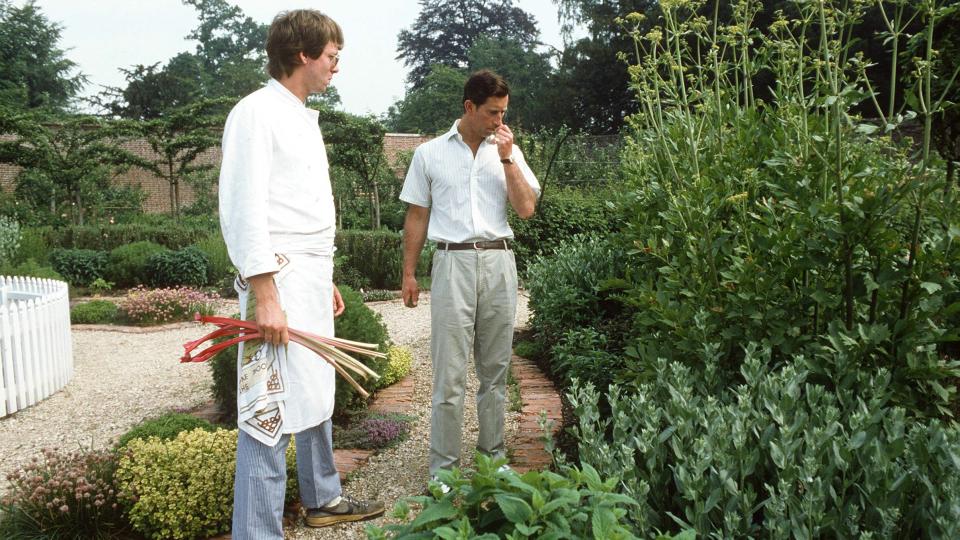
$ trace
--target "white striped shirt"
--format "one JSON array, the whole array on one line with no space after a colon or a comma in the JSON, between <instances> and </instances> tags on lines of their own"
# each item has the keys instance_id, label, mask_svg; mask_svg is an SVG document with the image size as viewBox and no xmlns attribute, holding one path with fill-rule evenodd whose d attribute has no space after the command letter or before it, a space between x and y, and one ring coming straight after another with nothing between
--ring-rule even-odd
<instances>
[{"instance_id":1,"label":"white striped shirt","mask_svg":"<svg viewBox=\"0 0 960 540\"><path fill-rule=\"evenodd\" d=\"M505 170L499 156L496 144L483 140L475 156L458 131L459 119L448 132L419 146L415 152L399 198L404 202L431 209L428 228L428 239L437 242L469 242L507 238L512 239L514 235L507 221L507 208L508 200ZM523 176L537 195L540 191L540 185L515 144L512 155Z\"/></svg>"}]
</instances>

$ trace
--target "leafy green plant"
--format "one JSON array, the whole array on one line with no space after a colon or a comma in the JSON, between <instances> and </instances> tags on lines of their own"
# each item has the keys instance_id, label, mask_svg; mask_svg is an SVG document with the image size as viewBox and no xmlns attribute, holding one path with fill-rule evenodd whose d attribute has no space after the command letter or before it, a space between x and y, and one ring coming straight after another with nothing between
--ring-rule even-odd
<instances>
[{"instance_id":1,"label":"leafy green plant","mask_svg":"<svg viewBox=\"0 0 960 540\"><path fill-rule=\"evenodd\" d=\"M355 341L380 344L380 352L386 352L389 341L389 335L380 315L366 306L360 293L347 286L338 286L345 305L344 313L335 320L335 337ZM338 415L346 414L352 409L361 405L362 399L342 378L337 377L334 411ZM369 358L362 355L350 354L381 375L388 367L387 359ZM361 382L364 388L371 392L378 382L370 380Z\"/></svg>"},{"instance_id":2,"label":"leafy green plant","mask_svg":"<svg viewBox=\"0 0 960 540\"><path fill-rule=\"evenodd\" d=\"M592 236L575 236L557 246L553 256L538 256L528 269L526 282L530 297L529 304L532 311L531 325L541 343L556 344L570 329L595 328L613 338L625 339L630 313L617 299L617 284L623 281L627 267L625 250L612 239L603 239ZM618 344L613 343L610 349L617 350Z\"/></svg>"},{"instance_id":3,"label":"leafy green plant","mask_svg":"<svg viewBox=\"0 0 960 540\"><path fill-rule=\"evenodd\" d=\"M960 436L955 425L909 417L904 409L890 405L896 389L890 372L883 369L870 373L856 370L856 360L843 354L833 354L832 364L845 367L832 374L845 382L839 391L819 383L802 358L794 365L770 368L770 351L751 346L747 348L741 371L743 383L716 394L709 370L702 372L676 362L659 361L653 378L630 393L614 387L604 399L590 384L576 387L568 396L575 411L579 462L592 465L603 475L622 477L619 491L639 503L630 509L630 520L641 532L681 525L722 537L845 537L867 535L886 537L954 537L960 529L960 476L955 465L955 446ZM601 403L609 403L610 412L601 412Z\"/></svg>"},{"instance_id":4,"label":"leafy green plant","mask_svg":"<svg viewBox=\"0 0 960 540\"><path fill-rule=\"evenodd\" d=\"M116 304L107 300L101 300L95 299L75 305L70 311L71 324L111 324L117 322L119 310Z\"/></svg>"},{"instance_id":5,"label":"leafy green plant","mask_svg":"<svg viewBox=\"0 0 960 540\"><path fill-rule=\"evenodd\" d=\"M385 388L403 379L411 370L413 359L412 351L406 347L392 345L387 347L387 352L386 365L377 384L378 388Z\"/></svg>"},{"instance_id":6,"label":"leafy green plant","mask_svg":"<svg viewBox=\"0 0 960 540\"><path fill-rule=\"evenodd\" d=\"M109 260L106 270L106 276L121 287L128 287L145 284L147 272L147 262L150 257L167 249L163 246L150 241L139 241L114 248L110 253Z\"/></svg>"},{"instance_id":7,"label":"leafy green plant","mask_svg":"<svg viewBox=\"0 0 960 540\"><path fill-rule=\"evenodd\" d=\"M194 246L188 246L176 251L163 251L152 254L147 258L146 265L147 278L150 285L157 287L182 286L202 286L207 284L209 273L209 261L205 253Z\"/></svg>"},{"instance_id":8,"label":"leafy green plant","mask_svg":"<svg viewBox=\"0 0 960 540\"><path fill-rule=\"evenodd\" d=\"M516 255L518 270L522 274L538 255L548 258L554 255L565 242L578 235L590 235L601 237L618 229L622 214L608 202L618 200L619 192L606 187L591 185L587 187L562 187L545 191L534 216L526 221L511 213L508 219L515 236L514 249Z\"/></svg>"},{"instance_id":9,"label":"leafy green plant","mask_svg":"<svg viewBox=\"0 0 960 540\"><path fill-rule=\"evenodd\" d=\"M209 264L208 271L208 279L210 283L217 284L228 279L232 284L236 271L229 257L225 242L220 234L216 233L208 236L198 241L195 245L198 250L205 254Z\"/></svg>"},{"instance_id":10,"label":"leafy green plant","mask_svg":"<svg viewBox=\"0 0 960 540\"><path fill-rule=\"evenodd\" d=\"M593 467L585 464L582 468L566 467L560 473L533 471L520 475L510 470L497 471L506 460L495 460L478 453L476 460L477 472L464 474L457 470L439 472L439 480L451 488L449 493L443 494L436 482L431 482L430 496L414 497L396 504L393 518L404 520L401 524L367 527L368 537L373 539L456 538L494 539L499 538L569 538L624 539L638 538L623 519L636 502L614 491L619 479L612 477L604 480ZM422 511L412 516L410 502L422 505Z\"/></svg>"},{"instance_id":11,"label":"leafy green plant","mask_svg":"<svg viewBox=\"0 0 960 540\"><path fill-rule=\"evenodd\" d=\"M49 264L49 254L52 249L51 245L46 243L46 232L50 227L21 227L20 232L21 234L19 247L12 261L20 264L28 260L33 259L42 264Z\"/></svg>"},{"instance_id":12,"label":"leafy green plant","mask_svg":"<svg viewBox=\"0 0 960 540\"><path fill-rule=\"evenodd\" d=\"M8 476L9 489L0 503L0 537L11 539L44 538L84 538L99 539L115 537L126 526L114 485L114 477L117 466L116 455L109 451L78 451L66 453L44 448L39 459L34 459Z\"/></svg>"},{"instance_id":13,"label":"leafy green plant","mask_svg":"<svg viewBox=\"0 0 960 540\"><path fill-rule=\"evenodd\" d=\"M98 278L103 278L109 255L105 252L85 249L56 249L50 253L50 259L53 269L67 280L73 286L86 286Z\"/></svg>"},{"instance_id":14,"label":"leafy green plant","mask_svg":"<svg viewBox=\"0 0 960 540\"><path fill-rule=\"evenodd\" d=\"M703 367L715 356L735 384L744 343L757 342L771 347L777 362L849 342L864 369L891 368L899 388L897 400L928 415L948 412L957 367L920 351L949 339L947 316L954 310L946 301L957 291L957 278L951 271L959 257L956 205L943 198L943 173L930 158L929 121L943 101L928 95L932 61L930 32L943 13L941 1L894 6L926 29L916 37L927 49L916 57L911 78L891 82L890 93L908 88L904 101L914 110L898 114L878 106L866 68L870 60L852 53L845 36L862 20L867 4L795 3L793 20L781 13L767 30L750 27L759 3L738 3L731 10L732 24L727 26L694 15L701 2L679 2L663 5L664 25L641 35L639 14L620 21L635 39L637 55L631 73L642 111L630 120L633 134L623 154L630 190L621 202L627 218L623 241L632 275L622 295L623 302L637 311L632 332L637 342L626 352L637 360L630 377L650 373L658 358L683 359ZM924 134L916 157L889 135L914 115L922 120ZM776 74L771 104L755 98L751 82L763 72ZM880 123L865 122L856 111L875 108ZM761 44L758 54L750 54L750 41Z\"/></svg>"},{"instance_id":15,"label":"leafy green plant","mask_svg":"<svg viewBox=\"0 0 960 540\"><path fill-rule=\"evenodd\" d=\"M158 417L147 419L133 427L120 437L117 443L117 448L123 448L131 441L135 439L146 439L150 437L155 437L161 440L168 440L172 439L182 432L197 429L202 429L206 431L214 431L214 426L207 421L188 414L171 412Z\"/></svg>"},{"instance_id":16,"label":"leafy green plant","mask_svg":"<svg viewBox=\"0 0 960 540\"><path fill-rule=\"evenodd\" d=\"M88 289L94 293L94 296L98 296L113 289L116 283L101 278L97 278L92 282L88 285Z\"/></svg>"},{"instance_id":17,"label":"leafy green plant","mask_svg":"<svg viewBox=\"0 0 960 540\"><path fill-rule=\"evenodd\" d=\"M31 258L15 266L8 265L0 266L0 274L11 276L23 276L34 277L44 279L51 279L61 281L66 281L61 275L51 268L46 266L42 266L35 260Z\"/></svg>"},{"instance_id":18,"label":"leafy green plant","mask_svg":"<svg viewBox=\"0 0 960 540\"><path fill-rule=\"evenodd\" d=\"M21 238L21 232L19 223L14 219L7 216L0 215L0 263L6 263L13 260L14 256L19 250Z\"/></svg>"}]
</instances>

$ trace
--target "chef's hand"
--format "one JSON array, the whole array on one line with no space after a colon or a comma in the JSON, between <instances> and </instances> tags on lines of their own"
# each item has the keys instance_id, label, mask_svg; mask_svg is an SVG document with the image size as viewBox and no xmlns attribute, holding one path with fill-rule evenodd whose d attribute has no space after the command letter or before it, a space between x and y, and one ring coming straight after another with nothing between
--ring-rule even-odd
<instances>
[{"instance_id":1,"label":"chef's hand","mask_svg":"<svg viewBox=\"0 0 960 540\"><path fill-rule=\"evenodd\" d=\"M334 318L339 317L343 313L345 309L345 305L338 287L334 285L333 290L333 308Z\"/></svg>"}]
</instances>

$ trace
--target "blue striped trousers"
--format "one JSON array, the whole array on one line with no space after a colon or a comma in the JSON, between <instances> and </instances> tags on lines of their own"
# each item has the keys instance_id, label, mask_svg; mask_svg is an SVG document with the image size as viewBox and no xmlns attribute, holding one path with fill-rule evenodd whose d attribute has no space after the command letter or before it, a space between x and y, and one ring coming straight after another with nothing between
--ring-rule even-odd
<instances>
[{"instance_id":1,"label":"blue striped trousers","mask_svg":"<svg viewBox=\"0 0 960 540\"><path fill-rule=\"evenodd\" d=\"M237 540L270 540L283 538L282 521L286 482L285 452L291 435L285 433L274 447L267 446L240 430L238 438L232 526L232 539ZM328 420L316 426L295 434L297 470L301 500L305 508L318 508L338 497L341 493L340 479L334 463L332 443L332 422Z\"/></svg>"}]
</instances>

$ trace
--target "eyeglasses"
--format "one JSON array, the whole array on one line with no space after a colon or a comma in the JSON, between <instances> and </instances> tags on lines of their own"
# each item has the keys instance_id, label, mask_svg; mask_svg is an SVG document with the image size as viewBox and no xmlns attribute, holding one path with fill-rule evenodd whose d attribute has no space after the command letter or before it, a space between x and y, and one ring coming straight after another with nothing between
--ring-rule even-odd
<instances>
[{"instance_id":1,"label":"eyeglasses","mask_svg":"<svg viewBox=\"0 0 960 540\"><path fill-rule=\"evenodd\" d=\"M331 66L337 66L340 60L340 53L335 54L329 57L331 60Z\"/></svg>"}]
</instances>

